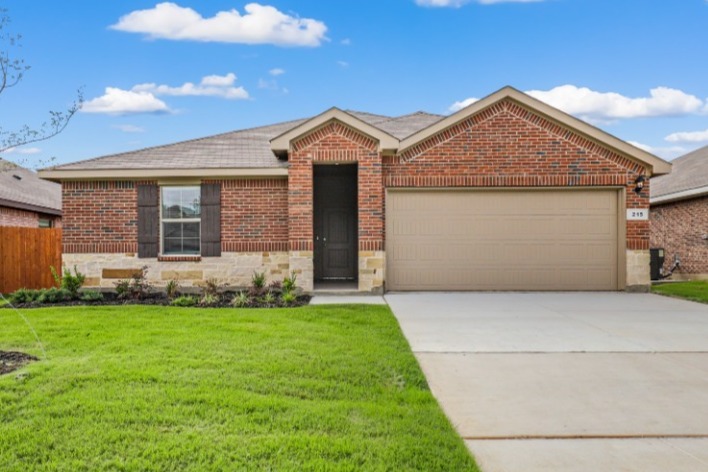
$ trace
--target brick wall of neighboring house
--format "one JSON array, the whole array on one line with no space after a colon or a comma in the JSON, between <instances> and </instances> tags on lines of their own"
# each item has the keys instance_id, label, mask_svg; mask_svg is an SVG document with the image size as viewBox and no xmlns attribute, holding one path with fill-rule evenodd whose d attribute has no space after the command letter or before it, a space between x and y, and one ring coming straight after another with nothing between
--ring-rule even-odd
<instances>
[{"instance_id":1,"label":"brick wall of neighboring house","mask_svg":"<svg viewBox=\"0 0 708 472\"><path fill-rule=\"evenodd\" d=\"M6 207L0 207L0 226L21 227L38 227L39 214L29 211Z\"/></svg>"},{"instance_id":2,"label":"brick wall of neighboring house","mask_svg":"<svg viewBox=\"0 0 708 472\"><path fill-rule=\"evenodd\" d=\"M547 120L510 101L503 101L463 121L441 134L432 137L395 157L384 157L384 182L387 187L556 187L579 186L626 186L627 208L649 208L649 184L648 180L640 196L633 191L635 178L644 171L641 166L591 142L569 130ZM649 221L627 221L627 250L644 250L649 248Z\"/></svg>"},{"instance_id":3,"label":"brick wall of neighboring house","mask_svg":"<svg viewBox=\"0 0 708 472\"><path fill-rule=\"evenodd\" d=\"M135 182L119 181L92 181L88 182L62 182L63 226L63 250L64 254L77 253L137 253L137 191Z\"/></svg>"},{"instance_id":4,"label":"brick wall of neighboring house","mask_svg":"<svg viewBox=\"0 0 708 472\"><path fill-rule=\"evenodd\" d=\"M704 197L652 206L650 214L651 224L651 248L665 248L665 270L669 270L673 264L676 256L680 258L680 268L673 273L678 277L684 276L701 275L708 276L708 231L708 195Z\"/></svg>"},{"instance_id":5,"label":"brick wall of neighboring house","mask_svg":"<svg viewBox=\"0 0 708 472\"><path fill-rule=\"evenodd\" d=\"M52 223L52 227L58 228L62 228L62 220L59 216L43 214L31 211L0 206L0 226L21 227L39 227L39 218L49 219Z\"/></svg>"}]
</instances>

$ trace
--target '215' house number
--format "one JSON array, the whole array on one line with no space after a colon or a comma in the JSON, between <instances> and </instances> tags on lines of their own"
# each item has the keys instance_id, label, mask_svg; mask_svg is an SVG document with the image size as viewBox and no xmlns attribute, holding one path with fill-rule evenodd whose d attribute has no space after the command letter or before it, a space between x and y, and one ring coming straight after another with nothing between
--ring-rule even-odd
<instances>
[{"instance_id":1,"label":"'215' house number","mask_svg":"<svg viewBox=\"0 0 708 472\"><path fill-rule=\"evenodd\" d=\"M627 209L627 221L638 220L648 220L649 216L649 209Z\"/></svg>"}]
</instances>

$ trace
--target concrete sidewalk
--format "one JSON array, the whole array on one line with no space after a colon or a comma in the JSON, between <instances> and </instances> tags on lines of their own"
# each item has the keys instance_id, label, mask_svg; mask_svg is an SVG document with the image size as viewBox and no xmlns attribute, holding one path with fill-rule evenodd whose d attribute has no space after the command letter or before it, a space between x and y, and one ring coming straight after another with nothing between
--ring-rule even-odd
<instances>
[{"instance_id":1,"label":"concrete sidewalk","mask_svg":"<svg viewBox=\"0 0 708 472\"><path fill-rule=\"evenodd\" d=\"M646 294L602 293L413 293L385 295L428 378L431 389L479 462L484 472L621 470L626 471L708 471L708 306Z\"/></svg>"},{"instance_id":2,"label":"concrete sidewalk","mask_svg":"<svg viewBox=\"0 0 708 472\"><path fill-rule=\"evenodd\" d=\"M352 304L362 304L385 305L386 303L382 295L326 295L314 294L310 302L311 305Z\"/></svg>"}]
</instances>

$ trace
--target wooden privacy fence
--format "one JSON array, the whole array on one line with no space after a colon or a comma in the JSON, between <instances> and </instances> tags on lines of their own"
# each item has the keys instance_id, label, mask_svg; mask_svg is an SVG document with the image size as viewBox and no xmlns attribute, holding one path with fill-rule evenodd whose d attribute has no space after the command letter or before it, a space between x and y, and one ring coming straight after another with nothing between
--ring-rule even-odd
<instances>
[{"instance_id":1,"label":"wooden privacy fence","mask_svg":"<svg viewBox=\"0 0 708 472\"><path fill-rule=\"evenodd\" d=\"M6 227L0 227L0 293L9 293L20 288L48 288L54 286L54 280L51 273L50 266L56 267L57 272L61 272L61 229Z\"/></svg>"}]
</instances>

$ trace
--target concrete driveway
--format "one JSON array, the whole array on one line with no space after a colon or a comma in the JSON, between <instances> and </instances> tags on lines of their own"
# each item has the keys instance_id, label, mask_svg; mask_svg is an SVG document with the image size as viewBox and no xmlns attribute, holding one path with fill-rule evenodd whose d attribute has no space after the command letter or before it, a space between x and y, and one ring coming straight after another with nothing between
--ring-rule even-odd
<instances>
[{"instance_id":1,"label":"concrete driveway","mask_svg":"<svg viewBox=\"0 0 708 472\"><path fill-rule=\"evenodd\" d=\"M485 472L580 471L708 471L708 306L649 294L603 293L394 293L385 295L427 377L434 394Z\"/></svg>"}]
</instances>

